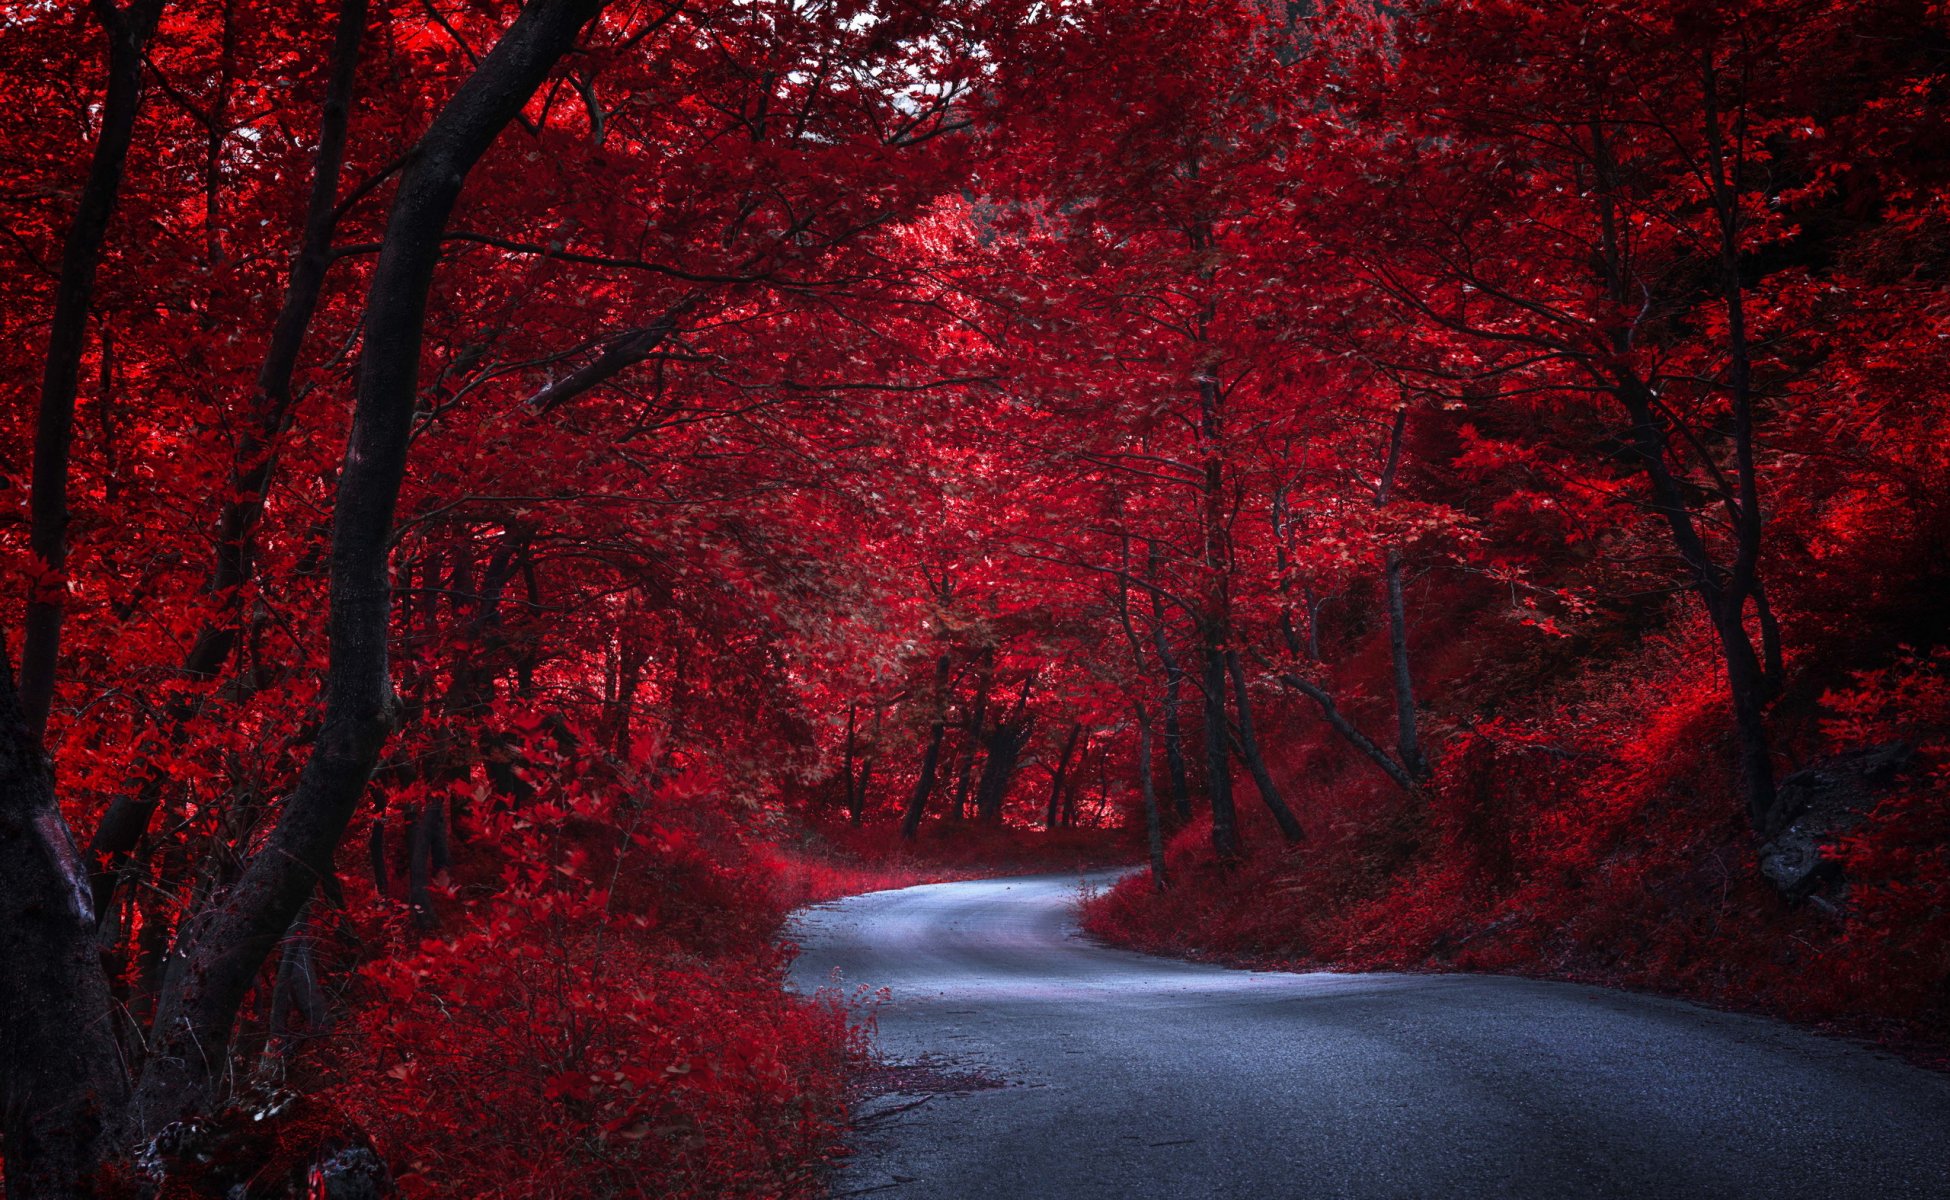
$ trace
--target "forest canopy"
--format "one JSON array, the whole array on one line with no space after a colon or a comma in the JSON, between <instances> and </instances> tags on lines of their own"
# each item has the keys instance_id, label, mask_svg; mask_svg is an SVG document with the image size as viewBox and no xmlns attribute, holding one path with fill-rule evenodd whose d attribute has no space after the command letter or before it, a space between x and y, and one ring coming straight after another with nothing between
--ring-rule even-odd
<instances>
[{"instance_id":1,"label":"forest canopy","mask_svg":"<svg viewBox=\"0 0 1950 1200\"><path fill-rule=\"evenodd\" d=\"M869 1025L856 998L784 992L784 914L811 898L982 869L1148 861L1085 912L1092 932L1125 945L1270 962L1523 971L1645 986L1950 1047L1950 372L1945 8L1917 2L1066 0L95 0L0 4L0 377L0 659L0 1030L8 1196L790 1196L818 1194Z\"/></svg>"}]
</instances>

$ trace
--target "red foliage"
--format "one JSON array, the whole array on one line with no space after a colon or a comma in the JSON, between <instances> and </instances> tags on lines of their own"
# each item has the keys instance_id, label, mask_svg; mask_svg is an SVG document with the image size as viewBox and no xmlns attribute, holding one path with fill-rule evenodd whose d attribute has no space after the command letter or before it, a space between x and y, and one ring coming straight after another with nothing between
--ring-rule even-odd
<instances>
[{"instance_id":1,"label":"red foliage","mask_svg":"<svg viewBox=\"0 0 1950 1200\"><path fill-rule=\"evenodd\" d=\"M324 1105L293 1127L341 1147L366 1129L421 1195L790 1195L808 1189L838 1127L858 1020L839 1002L785 996L778 933L791 905L928 879L1153 857L1163 892L1132 880L1090 910L1095 930L1141 946L1293 962L1533 971L1643 984L1818 1018L1950 1038L1950 696L1943 546L1950 543L1950 166L1940 144L1945 6L1908 0L1428 4L973 0L860 3L103 2L4 8L0 63L12 103L0 159L0 415L0 569L25 620L0 630L0 857L1 971L67 971L0 1018L0 1036L74 1052L30 1077L9 1121L76 1113L71 1183L98 1159L134 1170L133 1125L174 1130L290 1082ZM1796 772L1900 741L1910 765L1812 814ZM1756 869L1794 834L1823 870L1778 889ZM494 72L546 20L560 49L515 85ZM296 1142L261 1151L287 1185L310 1168ZM222 1181L150 1162L180 1192ZM449 174L454 127L480 154Z\"/></svg>"}]
</instances>

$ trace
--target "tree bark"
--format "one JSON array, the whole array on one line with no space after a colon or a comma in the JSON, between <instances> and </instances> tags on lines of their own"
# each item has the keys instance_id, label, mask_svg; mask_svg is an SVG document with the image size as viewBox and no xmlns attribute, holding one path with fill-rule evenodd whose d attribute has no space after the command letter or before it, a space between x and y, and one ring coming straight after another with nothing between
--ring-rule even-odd
<instances>
[{"instance_id":1,"label":"tree bark","mask_svg":"<svg viewBox=\"0 0 1950 1200\"><path fill-rule=\"evenodd\" d=\"M1210 641L1204 650L1204 732L1212 821L1211 838L1215 853L1222 862L1237 860L1241 849L1231 784L1228 724L1226 709L1227 672L1223 645Z\"/></svg>"},{"instance_id":2,"label":"tree bark","mask_svg":"<svg viewBox=\"0 0 1950 1200\"><path fill-rule=\"evenodd\" d=\"M223 617L209 620L198 630L181 668L194 679L212 679L232 654L240 632L238 591L252 576L251 537L261 516L275 460L275 445L288 424L300 351L322 294L336 220L337 195L343 171L351 99L369 0L340 0L329 84L322 108L318 148L303 235L256 384L252 418L240 435L229 487L217 521L215 553L204 588L206 595L227 598ZM154 816L164 781L152 775L110 802L90 841L89 858L96 865L93 884L97 913L108 910L116 878ZM193 707L186 698L170 704L170 740L180 742Z\"/></svg>"},{"instance_id":3,"label":"tree bark","mask_svg":"<svg viewBox=\"0 0 1950 1200\"><path fill-rule=\"evenodd\" d=\"M844 738L843 770L844 786L844 806L849 816L849 823L858 825L860 818L860 807L856 787L855 772L857 701L850 701Z\"/></svg>"},{"instance_id":4,"label":"tree bark","mask_svg":"<svg viewBox=\"0 0 1950 1200\"><path fill-rule=\"evenodd\" d=\"M931 724L918 778L907 805L901 828L901 837L909 842L916 838L927 801L932 791L945 728L945 697L951 664L951 657L943 653L937 660L935 683L936 697L936 716Z\"/></svg>"},{"instance_id":5,"label":"tree bark","mask_svg":"<svg viewBox=\"0 0 1950 1200\"><path fill-rule=\"evenodd\" d=\"M1397 711L1397 754L1402 767L1410 777L1419 782L1427 778L1429 770L1420 745L1418 716L1415 699L1408 640L1408 626L1403 585L1403 559L1398 549L1390 548L1385 555L1384 568L1390 631L1392 681Z\"/></svg>"},{"instance_id":6,"label":"tree bark","mask_svg":"<svg viewBox=\"0 0 1950 1200\"><path fill-rule=\"evenodd\" d=\"M130 1133L139 1138L206 1105L224 1066L237 1010L260 969L315 887L332 869L332 858L395 719L397 704L388 672L388 548L412 427L426 307L444 227L469 172L602 7L604 0L533 0L458 90L408 156L371 284L354 416L334 510L325 714L310 757L270 836L235 884L187 922L164 982L148 1062L131 1104Z\"/></svg>"},{"instance_id":7,"label":"tree bark","mask_svg":"<svg viewBox=\"0 0 1950 1200\"><path fill-rule=\"evenodd\" d=\"M69 469L79 379L96 279L141 105L144 55L164 6L164 0L138 0L119 10L111 0L94 0L93 7L108 38L108 74L99 132L77 208L65 239L43 367L32 469L29 547L40 563L40 576L32 585L26 611L18 700L28 731L37 744L44 736L54 688L65 607Z\"/></svg>"},{"instance_id":8,"label":"tree bark","mask_svg":"<svg viewBox=\"0 0 1950 1200\"><path fill-rule=\"evenodd\" d=\"M1029 725L1021 723L999 724L988 740L983 769L976 790L977 821L994 826L1002 825L1004 803L1022 751L1029 737Z\"/></svg>"},{"instance_id":9,"label":"tree bark","mask_svg":"<svg viewBox=\"0 0 1950 1200\"><path fill-rule=\"evenodd\" d=\"M955 790L950 815L952 820L961 820L965 814L976 755L986 740L983 730L986 722L986 708L993 677L992 670L985 666L978 674L977 689L971 710L962 730L962 747L957 767Z\"/></svg>"},{"instance_id":10,"label":"tree bark","mask_svg":"<svg viewBox=\"0 0 1950 1200\"><path fill-rule=\"evenodd\" d=\"M1384 581L1389 621L1392 687L1397 709L1397 760L1405 772L1418 783L1426 779L1429 772L1420 746L1418 716L1414 696L1403 580L1405 567L1399 547L1389 546L1384 555ZM1378 510L1388 506L1402 458L1409 409L1401 407L1395 413L1383 467L1376 490L1375 506Z\"/></svg>"},{"instance_id":11,"label":"tree bark","mask_svg":"<svg viewBox=\"0 0 1950 1200\"><path fill-rule=\"evenodd\" d=\"M1169 887L1160 810L1154 786L1152 762L1152 730L1150 716L1142 701L1132 705L1139 732L1137 763L1140 796L1145 815L1152 883L1155 891L1164 892Z\"/></svg>"},{"instance_id":12,"label":"tree bark","mask_svg":"<svg viewBox=\"0 0 1950 1200\"><path fill-rule=\"evenodd\" d=\"M1270 810L1286 841L1293 844L1305 839L1304 829L1285 802L1266 766L1257 739L1253 720L1250 696L1241 660L1236 650L1227 650L1226 665L1233 687L1239 735L1239 748L1264 802Z\"/></svg>"},{"instance_id":13,"label":"tree bark","mask_svg":"<svg viewBox=\"0 0 1950 1200\"><path fill-rule=\"evenodd\" d=\"M1607 372L1594 372L1628 414L1630 444L1653 492L1654 509L1661 514L1720 640L1736 728L1737 752L1749 823L1764 838L1775 833L1776 787L1765 707L1780 690L1779 631L1758 570L1763 530L1754 453L1750 347L1739 262L1741 218L1738 197L1738 160L1729 175L1716 68L1710 55L1702 65L1707 181L1718 227L1720 287L1727 318L1729 397L1735 465L1735 489L1723 499L1736 544L1731 567L1716 560L1700 532L1687 492L1666 460L1671 430L1657 407L1651 384L1623 365L1632 343L1628 329L1613 332L1614 362ZM1607 282L1615 302L1624 303L1631 289L1612 193L1622 187L1606 144L1604 125L1594 121L1592 131ZM1758 656L1744 625L1748 600L1755 602L1761 621L1762 649ZM1745 127L1736 123L1736 141L1744 141Z\"/></svg>"},{"instance_id":14,"label":"tree bark","mask_svg":"<svg viewBox=\"0 0 1950 1200\"><path fill-rule=\"evenodd\" d=\"M1153 617L1153 642L1165 674L1165 685L1162 704L1162 732L1174 810L1181 823L1191 818L1189 774L1184 750L1181 716L1181 695L1185 674L1172 651L1166 625L1164 599L1153 591L1151 598ZM1154 546L1151 559L1155 562L1156 551Z\"/></svg>"},{"instance_id":15,"label":"tree bark","mask_svg":"<svg viewBox=\"0 0 1950 1200\"><path fill-rule=\"evenodd\" d=\"M850 814L849 823L856 826L862 822L870 794L871 781L881 741L884 712L884 706L876 703L874 710L874 717L869 736L870 745L861 760L858 786L855 795L855 806Z\"/></svg>"},{"instance_id":16,"label":"tree bark","mask_svg":"<svg viewBox=\"0 0 1950 1200\"><path fill-rule=\"evenodd\" d=\"M1331 727L1352 745L1384 771L1403 791L1412 792L1416 787L1416 780L1381 747L1352 724L1339 709L1331 694L1303 677L1287 672L1279 675L1280 682L1312 699Z\"/></svg>"},{"instance_id":17,"label":"tree bark","mask_svg":"<svg viewBox=\"0 0 1950 1200\"><path fill-rule=\"evenodd\" d=\"M1059 807L1068 768L1082 729L1081 722L1073 722L1065 739L1057 765L1053 772L1046 808L1045 831L1055 829L1059 815Z\"/></svg>"},{"instance_id":18,"label":"tree bark","mask_svg":"<svg viewBox=\"0 0 1950 1200\"><path fill-rule=\"evenodd\" d=\"M646 325L622 331L609 339L596 359L560 380L551 382L529 400L536 413L547 413L564 403L607 382L629 368L647 359L661 347L675 331L679 320L697 304L703 294L694 293L677 303L664 315Z\"/></svg>"},{"instance_id":19,"label":"tree bark","mask_svg":"<svg viewBox=\"0 0 1950 1200\"><path fill-rule=\"evenodd\" d=\"M95 1169L109 1152L128 1089L112 1022L113 1000L99 957L87 873L56 802L49 764L19 702L4 638L0 638L0 960L7 994L0 1006L0 1095L6 1195L21 1200L96 1196Z\"/></svg>"}]
</instances>

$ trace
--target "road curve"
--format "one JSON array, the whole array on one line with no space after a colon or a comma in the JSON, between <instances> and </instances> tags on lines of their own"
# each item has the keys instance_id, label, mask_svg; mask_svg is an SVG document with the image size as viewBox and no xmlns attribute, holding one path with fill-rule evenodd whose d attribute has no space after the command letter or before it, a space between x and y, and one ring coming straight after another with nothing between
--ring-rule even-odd
<instances>
[{"instance_id":1,"label":"road curve","mask_svg":"<svg viewBox=\"0 0 1950 1200\"><path fill-rule=\"evenodd\" d=\"M1265 973L1218 968L1103 948L1076 934L1077 875L957 882L863 895L802 911L795 919L794 987L889 988L879 1019L879 1045L889 1058L939 1067L914 1073L916 1093L872 1101L833 1193L903 1200L1084 1200L1319 1197L1400 1199L1630 1197L1636 1200L1950 1197L1950 1078L1903 1065L1883 1054L1769 1021L1598 988L1499 977ZM956 1072L1007 1083L984 1091L953 1087Z\"/></svg>"}]
</instances>

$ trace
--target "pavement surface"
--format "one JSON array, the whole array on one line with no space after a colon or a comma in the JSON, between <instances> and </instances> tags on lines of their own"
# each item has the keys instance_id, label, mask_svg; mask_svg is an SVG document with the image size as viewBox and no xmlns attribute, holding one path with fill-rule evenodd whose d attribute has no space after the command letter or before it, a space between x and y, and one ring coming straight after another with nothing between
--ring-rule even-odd
<instances>
[{"instance_id":1,"label":"pavement surface","mask_svg":"<svg viewBox=\"0 0 1950 1200\"><path fill-rule=\"evenodd\" d=\"M1950 1196L1950 1078L1773 1021L1606 989L1503 977L1254 972L1194 964L1105 948L1083 939L1074 926L1080 886L1108 886L1110 873L957 882L862 895L801 911L795 919L795 988L888 989L877 1023L891 1091L866 1102L833 1194L904 1200L1122 1200L1126 1198L1568 1198L1838 1200Z\"/></svg>"}]
</instances>

